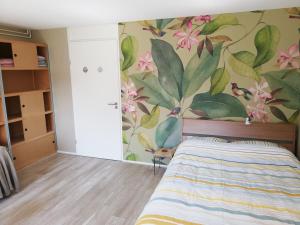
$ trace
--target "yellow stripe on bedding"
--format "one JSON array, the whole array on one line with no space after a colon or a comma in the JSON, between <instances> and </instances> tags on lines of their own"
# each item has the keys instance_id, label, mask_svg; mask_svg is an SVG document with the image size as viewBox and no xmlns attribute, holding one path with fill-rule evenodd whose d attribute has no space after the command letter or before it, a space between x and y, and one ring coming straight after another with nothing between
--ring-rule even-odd
<instances>
[{"instance_id":1,"label":"yellow stripe on bedding","mask_svg":"<svg viewBox=\"0 0 300 225\"><path fill-rule=\"evenodd\" d=\"M174 193L178 195L190 197L194 199L201 200L217 201L221 202L237 204L245 206L250 206L248 207L257 208L268 209L280 212L287 212L291 214L300 215L300 211L298 210L289 209L287 208L275 207L267 205L263 205L255 204L249 202L235 201L222 198L211 198L203 196L197 195L193 193L178 191L175 189L158 189L158 192Z\"/></svg>"},{"instance_id":2,"label":"yellow stripe on bedding","mask_svg":"<svg viewBox=\"0 0 300 225\"><path fill-rule=\"evenodd\" d=\"M152 225L156 224L154 225L178 225L178 223L173 223L162 221L157 220L153 219L146 219L141 221L140 221L135 224L138 225L144 225L142 224L146 225L150 224Z\"/></svg>"},{"instance_id":3,"label":"yellow stripe on bedding","mask_svg":"<svg viewBox=\"0 0 300 225\"><path fill-rule=\"evenodd\" d=\"M261 181L256 180L252 180L250 181L254 183L255 184L263 185L267 185L270 183L263 183L264 180L259 180ZM246 179L237 179L230 177L231 178L227 178L227 180L230 179L230 181L233 181L245 183L245 182L248 183L244 180ZM227 177L222 177L212 176L206 175L206 178L212 178L223 179ZM295 186L291 184L289 184L289 188L293 188L298 189L300 190L300 186ZM182 170L182 168L178 168L178 170L176 167L176 171L174 168L174 171L179 172L183 171ZM184 166L191 167L192 167L192 165L186 165ZM275 183L274 181L274 185L280 186L280 184L275 184ZM282 185L282 182L281 183Z\"/></svg>"},{"instance_id":4,"label":"yellow stripe on bedding","mask_svg":"<svg viewBox=\"0 0 300 225\"><path fill-rule=\"evenodd\" d=\"M267 193L282 194L293 197L299 197L300 195L299 193L295 194L277 190L269 190L261 188L247 187L239 186L241 185L230 184L215 182L206 181L198 179L198 180L193 179L182 176L165 176L164 179L174 180L178 179L185 180L189 182L196 183L203 183L209 185L221 186L237 188L248 190L265 192Z\"/></svg>"},{"instance_id":5,"label":"yellow stripe on bedding","mask_svg":"<svg viewBox=\"0 0 300 225\"><path fill-rule=\"evenodd\" d=\"M136 223L136 225L148 224L165 225L202 225L198 223L195 223L179 219L172 217L162 215L150 214L149 215L145 215L138 219L138 220Z\"/></svg>"},{"instance_id":6,"label":"yellow stripe on bedding","mask_svg":"<svg viewBox=\"0 0 300 225\"><path fill-rule=\"evenodd\" d=\"M214 161L222 161L222 159L206 159L202 158L200 159L195 157L189 156L177 156L178 158L187 160L191 160L200 162L204 162L208 164L227 165L225 166L232 167L237 167L241 168L240 164L241 165L243 165L243 162L227 162L223 161L222 163L217 163ZM299 171L295 169L288 167L283 167L268 165L255 165L247 164L247 168L248 167L254 168L259 170L264 169L266 169L277 172L279 171L288 172L286 171L293 173L300 174L300 169ZM237 166L238 165L240 166Z\"/></svg>"},{"instance_id":7,"label":"yellow stripe on bedding","mask_svg":"<svg viewBox=\"0 0 300 225\"><path fill-rule=\"evenodd\" d=\"M239 148L239 150L237 151L229 151L229 149L224 149L223 146L221 148L216 146L210 147L212 148L207 148L207 146L205 146L205 148L200 147L202 151L213 151L216 155L220 154L224 155L228 155L232 156L233 153L236 156L240 156L249 158L249 154L250 155L254 156L254 158L260 157L263 158L261 152L249 151L249 149L247 148ZM291 156L294 154L287 152L286 155L280 154L273 154L271 155L272 159L274 158L278 158L283 160L286 159L291 160ZM188 146L189 150L191 148L197 150L195 151L199 151L199 147L197 146ZM265 155L269 156L267 153L269 152L264 152ZM273 153L275 153L274 151Z\"/></svg>"}]
</instances>

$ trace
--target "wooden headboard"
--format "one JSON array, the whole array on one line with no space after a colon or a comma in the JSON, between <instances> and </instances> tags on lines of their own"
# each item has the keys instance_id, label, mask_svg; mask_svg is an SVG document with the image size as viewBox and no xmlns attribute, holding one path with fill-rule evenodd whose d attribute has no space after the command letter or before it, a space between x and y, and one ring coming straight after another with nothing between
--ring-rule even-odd
<instances>
[{"instance_id":1,"label":"wooden headboard","mask_svg":"<svg viewBox=\"0 0 300 225\"><path fill-rule=\"evenodd\" d=\"M230 140L246 139L249 140L262 140L277 143L282 146L286 148L295 154L296 150L296 134L297 130L295 125L286 123L254 123L247 125L243 122L242 122L211 120L187 119L183 119L183 129L182 133L184 139L184 136L210 136L221 137Z\"/></svg>"}]
</instances>

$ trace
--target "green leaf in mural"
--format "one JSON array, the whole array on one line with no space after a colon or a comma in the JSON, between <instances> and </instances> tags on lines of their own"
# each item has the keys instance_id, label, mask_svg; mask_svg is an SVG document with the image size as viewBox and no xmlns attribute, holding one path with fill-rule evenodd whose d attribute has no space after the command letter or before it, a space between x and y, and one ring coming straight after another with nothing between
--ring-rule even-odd
<instances>
[{"instance_id":1,"label":"green leaf in mural","mask_svg":"<svg viewBox=\"0 0 300 225\"><path fill-rule=\"evenodd\" d=\"M126 71L121 71L121 81L125 82L126 83L127 83L129 79L127 74ZM123 61L120 63L122 66Z\"/></svg>"},{"instance_id":2,"label":"green leaf in mural","mask_svg":"<svg viewBox=\"0 0 300 225\"><path fill-rule=\"evenodd\" d=\"M260 81L260 77L256 71L250 66L236 58L234 55L230 54L228 57L227 62L227 66L229 73L232 73L240 76L247 77L253 79L257 81Z\"/></svg>"},{"instance_id":3,"label":"green leaf in mural","mask_svg":"<svg viewBox=\"0 0 300 225\"><path fill-rule=\"evenodd\" d=\"M128 130L132 127L129 125L126 124L122 125L122 130Z\"/></svg>"},{"instance_id":4,"label":"green leaf in mural","mask_svg":"<svg viewBox=\"0 0 300 225\"><path fill-rule=\"evenodd\" d=\"M165 28L173 19L174 18L170 18L166 19L157 19L156 22L156 27L161 30Z\"/></svg>"},{"instance_id":5,"label":"green leaf in mural","mask_svg":"<svg viewBox=\"0 0 300 225\"><path fill-rule=\"evenodd\" d=\"M289 118L288 121L290 123L296 123L297 120L300 114L300 110L295 111Z\"/></svg>"},{"instance_id":6,"label":"green leaf in mural","mask_svg":"<svg viewBox=\"0 0 300 225\"><path fill-rule=\"evenodd\" d=\"M175 117L169 117L169 118L159 124L156 130L155 139L156 143L159 148L165 147L168 148L172 148L178 145L181 141L182 120Z\"/></svg>"},{"instance_id":7,"label":"green leaf in mural","mask_svg":"<svg viewBox=\"0 0 300 225\"><path fill-rule=\"evenodd\" d=\"M213 45L210 39L206 37L205 41L205 45L208 52L212 55L213 55Z\"/></svg>"},{"instance_id":8,"label":"green leaf in mural","mask_svg":"<svg viewBox=\"0 0 300 225\"><path fill-rule=\"evenodd\" d=\"M200 41L197 47L197 54L199 58L201 57L204 47L204 40Z\"/></svg>"},{"instance_id":9,"label":"green leaf in mural","mask_svg":"<svg viewBox=\"0 0 300 225\"><path fill-rule=\"evenodd\" d=\"M211 77L211 84L210 93L211 95L215 95L220 93L224 91L225 87L226 87L230 80L230 76L226 69L222 68L220 68L215 71L215 72Z\"/></svg>"},{"instance_id":10,"label":"green leaf in mural","mask_svg":"<svg viewBox=\"0 0 300 225\"><path fill-rule=\"evenodd\" d=\"M211 36L210 39L211 41L216 42L224 42L231 41L233 40L229 37L225 35L218 35L214 36Z\"/></svg>"},{"instance_id":11,"label":"green leaf in mural","mask_svg":"<svg viewBox=\"0 0 300 225\"><path fill-rule=\"evenodd\" d=\"M143 87L143 89L141 92L141 94L150 98L145 101L150 104L155 105L159 105L168 109L172 109L175 107L173 99L167 94L161 86L157 78L154 74L147 74L147 76L146 77L144 73L139 73L141 74L135 74L130 76L130 78L133 82L137 88L139 88Z\"/></svg>"},{"instance_id":12,"label":"green leaf in mural","mask_svg":"<svg viewBox=\"0 0 300 225\"><path fill-rule=\"evenodd\" d=\"M137 160L136 154L132 153L131 153L126 156L126 160L135 161Z\"/></svg>"},{"instance_id":13,"label":"green leaf in mural","mask_svg":"<svg viewBox=\"0 0 300 225\"><path fill-rule=\"evenodd\" d=\"M251 67L253 67L255 59L256 56L251 52L247 51L240 51L238 52L233 54L235 58L242 62Z\"/></svg>"},{"instance_id":14,"label":"green leaf in mural","mask_svg":"<svg viewBox=\"0 0 300 225\"><path fill-rule=\"evenodd\" d=\"M127 136L125 132L122 132L122 143L124 144L128 144Z\"/></svg>"},{"instance_id":15,"label":"green leaf in mural","mask_svg":"<svg viewBox=\"0 0 300 225\"><path fill-rule=\"evenodd\" d=\"M168 28L168 29L173 30L177 30L181 28L182 27L182 23L180 22L178 23L177 23L169 27Z\"/></svg>"},{"instance_id":16,"label":"green leaf in mural","mask_svg":"<svg viewBox=\"0 0 300 225\"><path fill-rule=\"evenodd\" d=\"M131 123L130 119L126 118L128 117L122 116L122 122L124 123L128 123L132 125L132 121Z\"/></svg>"},{"instance_id":17,"label":"green leaf in mural","mask_svg":"<svg viewBox=\"0 0 300 225\"><path fill-rule=\"evenodd\" d=\"M270 110L273 115L280 120L284 122L288 122L288 120L284 113L278 108L274 106L270 106Z\"/></svg>"},{"instance_id":18,"label":"green leaf in mural","mask_svg":"<svg viewBox=\"0 0 300 225\"><path fill-rule=\"evenodd\" d=\"M140 123L140 125L144 128L150 129L156 126L159 120L160 110L159 106L157 105L155 106L154 106L150 114L150 115L145 114L145 115L142 116Z\"/></svg>"},{"instance_id":19,"label":"green leaf in mural","mask_svg":"<svg viewBox=\"0 0 300 225\"><path fill-rule=\"evenodd\" d=\"M223 26L228 25L237 25L239 24L238 20L235 15L229 14L224 14L218 16L210 22L206 24L205 25L201 31L200 34L204 35L208 35L213 33Z\"/></svg>"},{"instance_id":20,"label":"green leaf in mural","mask_svg":"<svg viewBox=\"0 0 300 225\"><path fill-rule=\"evenodd\" d=\"M140 143L144 148L149 150L154 149L152 142L148 136L144 133L140 132L139 134L138 132L137 138L138 136L138 140Z\"/></svg>"},{"instance_id":21,"label":"green leaf in mural","mask_svg":"<svg viewBox=\"0 0 300 225\"><path fill-rule=\"evenodd\" d=\"M136 58L138 47L136 38L133 36L128 36L122 40L121 47L122 54L124 58L122 63L121 70L124 71L126 70L133 65L136 59Z\"/></svg>"},{"instance_id":22,"label":"green leaf in mural","mask_svg":"<svg viewBox=\"0 0 300 225\"><path fill-rule=\"evenodd\" d=\"M214 54L212 55L205 49L204 49L200 58L199 58L197 53L194 55L188 63L184 72L183 81L182 88L183 86L183 95L186 97L193 95L201 86L214 72L217 68L219 62L221 49L222 47L222 43L219 43L214 46Z\"/></svg>"},{"instance_id":23,"label":"green leaf in mural","mask_svg":"<svg viewBox=\"0 0 300 225\"><path fill-rule=\"evenodd\" d=\"M158 78L161 85L166 91L168 93L172 96L174 96L179 102L182 96L182 89L181 87L182 83L182 79L184 70L182 62L178 55L173 48L168 42L162 40L156 39L151 39L152 47L152 56L155 63L158 69Z\"/></svg>"},{"instance_id":24,"label":"green leaf in mural","mask_svg":"<svg viewBox=\"0 0 300 225\"><path fill-rule=\"evenodd\" d=\"M207 114L204 112L200 110L190 110L192 113L196 115L202 117L200 118L207 117Z\"/></svg>"},{"instance_id":25,"label":"green leaf in mural","mask_svg":"<svg viewBox=\"0 0 300 225\"><path fill-rule=\"evenodd\" d=\"M137 105L140 110L146 114L150 115L150 113L146 106L142 103L141 102L137 102Z\"/></svg>"},{"instance_id":26,"label":"green leaf in mural","mask_svg":"<svg viewBox=\"0 0 300 225\"><path fill-rule=\"evenodd\" d=\"M203 93L195 95L193 99L192 103L190 107L193 110L200 110L206 113L209 118L214 119L212 118L233 117L243 117L243 118L247 117L247 114L243 104L235 97L232 96L228 94L222 93L213 96L206 92L207 93Z\"/></svg>"},{"instance_id":27,"label":"green leaf in mural","mask_svg":"<svg viewBox=\"0 0 300 225\"><path fill-rule=\"evenodd\" d=\"M276 54L276 50L280 39L280 33L279 29L275 26L271 25L267 25L258 31L255 37L255 46L257 50L257 55L255 59L254 66L255 67L257 67L269 61Z\"/></svg>"},{"instance_id":28,"label":"green leaf in mural","mask_svg":"<svg viewBox=\"0 0 300 225\"><path fill-rule=\"evenodd\" d=\"M300 71L296 69L291 70L274 71L263 74L263 75L267 81L271 89L274 90L280 89L280 91L276 93L276 98L279 99L284 99L288 101L286 101L281 104L288 108L299 110L300 108L300 75Z\"/></svg>"}]
</instances>

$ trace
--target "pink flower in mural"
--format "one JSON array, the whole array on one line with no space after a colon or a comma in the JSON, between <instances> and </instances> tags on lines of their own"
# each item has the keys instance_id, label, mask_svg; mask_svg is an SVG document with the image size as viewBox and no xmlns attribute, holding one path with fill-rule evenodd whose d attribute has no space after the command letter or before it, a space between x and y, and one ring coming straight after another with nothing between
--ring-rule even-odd
<instances>
[{"instance_id":1,"label":"pink flower in mural","mask_svg":"<svg viewBox=\"0 0 300 225\"><path fill-rule=\"evenodd\" d=\"M132 97L136 97L138 95L134 85L132 82L128 82L124 84L122 88L122 94L123 92L125 96L123 97L128 97L128 98Z\"/></svg>"},{"instance_id":2,"label":"pink flower in mural","mask_svg":"<svg viewBox=\"0 0 300 225\"><path fill-rule=\"evenodd\" d=\"M198 42L197 36L199 32L198 31L194 32L189 29L190 30L186 32L182 31L178 31L172 36L174 36L180 39L178 40L177 44L177 48L187 48L189 50L191 49L192 45L197 45L199 41Z\"/></svg>"},{"instance_id":3,"label":"pink flower in mural","mask_svg":"<svg viewBox=\"0 0 300 225\"><path fill-rule=\"evenodd\" d=\"M189 20L186 25L188 29L192 29L193 24L192 21L193 20Z\"/></svg>"},{"instance_id":4,"label":"pink flower in mural","mask_svg":"<svg viewBox=\"0 0 300 225\"><path fill-rule=\"evenodd\" d=\"M268 99L271 99L272 97L272 95L268 92L264 90L269 87L267 82L263 82L257 83L256 81L255 87L253 87L249 88L249 91L253 94L254 98L254 102L263 101L263 102Z\"/></svg>"},{"instance_id":5,"label":"pink flower in mural","mask_svg":"<svg viewBox=\"0 0 300 225\"><path fill-rule=\"evenodd\" d=\"M196 16L195 19L196 22L201 21L205 23L207 23L211 21L212 17L209 15L202 15L200 16Z\"/></svg>"},{"instance_id":6,"label":"pink flower in mural","mask_svg":"<svg viewBox=\"0 0 300 225\"><path fill-rule=\"evenodd\" d=\"M138 67L140 71L152 71L154 70L153 65L153 61L152 56L150 51L147 51L145 54L139 57Z\"/></svg>"},{"instance_id":7,"label":"pink flower in mural","mask_svg":"<svg viewBox=\"0 0 300 225\"><path fill-rule=\"evenodd\" d=\"M121 90L122 92L123 101L122 106L122 112L124 113L129 112L131 113L136 111L134 99L138 96L137 90L136 90L134 85L132 82L128 82L124 84Z\"/></svg>"},{"instance_id":8,"label":"pink flower in mural","mask_svg":"<svg viewBox=\"0 0 300 225\"><path fill-rule=\"evenodd\" d=\"M277 60L278 64L280 65L280 69L283 69L289 66L290 66L294 68L300 68L299 59L300 55L299 50L299 45L295 44L294 44L289 47L287 52L281 51L279 52L279 56Z\"/></svg>"},{"instance_id":9,"label":"pink flower in mural","mask_svg":"<svg viewBox=\"0 0 300 225\"><path fill-rule=\"evenodd\" d=\"M250 117L259 121L266 122L267 122L269 118L268 117L268 113L265 108L265 105L263 103L259 103L253 106L247 105L248 113L249 117Z\"/></svg>"},{"instance_id":10,"label":"pink flower in mural","mask_svg":"<svg viewBox=\"0 0 300 225\"><path fill-rule=\"evenodd\" d=\"M128 113L134 112L136 111L135 104L134 106L134 101L130 100L128 100L122 103L122 111L123 113L130 112Z\"/></svg>"}]
</instances>

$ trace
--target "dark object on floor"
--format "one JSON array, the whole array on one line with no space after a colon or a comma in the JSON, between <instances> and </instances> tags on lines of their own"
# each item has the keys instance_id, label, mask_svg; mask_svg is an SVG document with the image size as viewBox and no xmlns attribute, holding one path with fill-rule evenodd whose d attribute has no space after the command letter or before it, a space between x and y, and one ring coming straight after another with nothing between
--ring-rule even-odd
<instances>
[{"instance_id":1,"label":"dark object on floor","mask_svg":"<svg viewBox=\"0 0 300 225\"><path fill-rule=\"evenodd\" d=\"M0 146L0 199L1 199L10 195L15 192L19 192L19 183L15 168L13 162L10 157L5 147Z\"/></svg>"}]
</instances>

